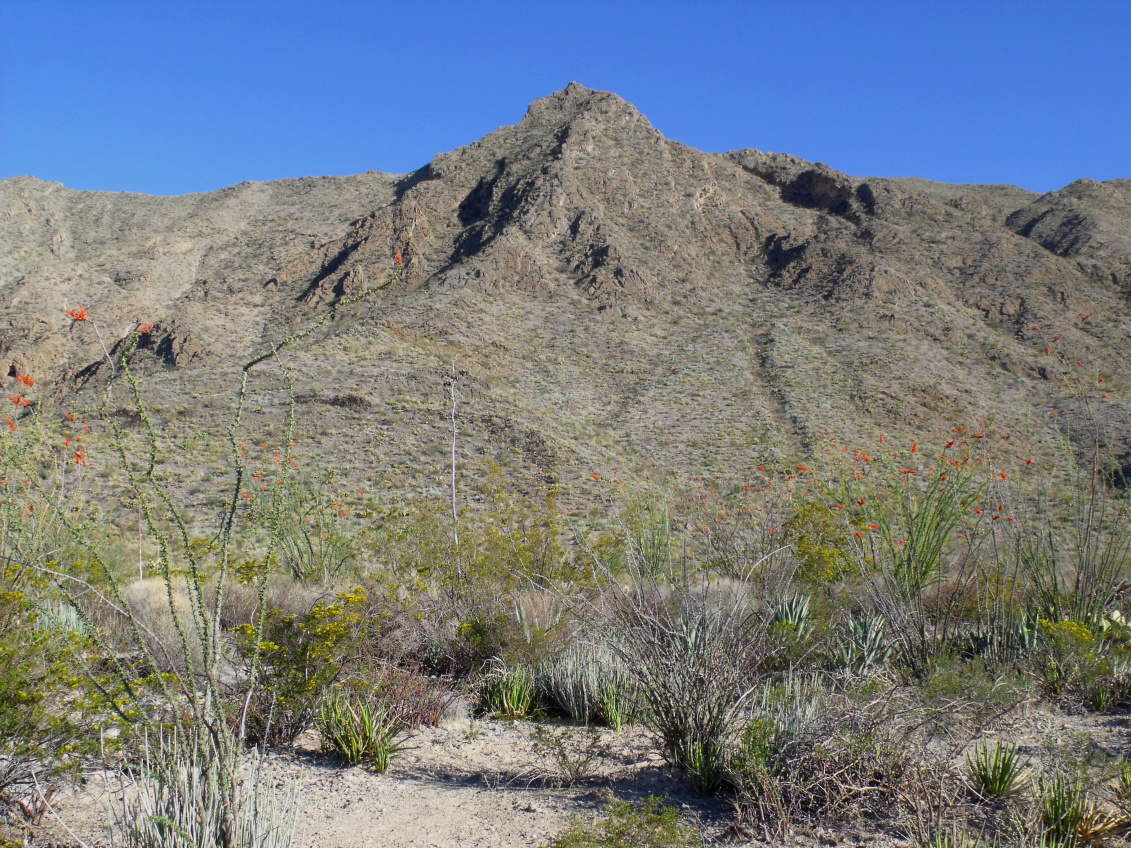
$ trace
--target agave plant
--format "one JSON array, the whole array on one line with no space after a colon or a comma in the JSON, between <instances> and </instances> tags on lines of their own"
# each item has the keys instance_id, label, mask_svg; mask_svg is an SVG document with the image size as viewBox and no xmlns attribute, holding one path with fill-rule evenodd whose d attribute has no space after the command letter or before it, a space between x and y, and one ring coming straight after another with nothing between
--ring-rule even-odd
<instances>
[{"instance_id":1,"label":"agave plant","mask_svg":"<svg viewBox=\"0 0 1131 848\"><path fill-rule=\"evenodd\" d=\"M771 606L770 630L780 634L788 634L798 640L804 640L813 633L810 610L810 598L805 595L796 595L791 597L781 598Z\"/></svg>"},{"instance_id":2,"label":"agave plant","mask_svg":"<svg viewBox=\"0 0 1131 848\"><path fill-rule=\"evenodd\" d=\"M884 665L891 659L892 649L886 642L886 622L880 615L856 617L848 620L840 633L838 647L833 656L834 661L839 667L846 668L861 674Z\"/></svg>"}]
</instances>

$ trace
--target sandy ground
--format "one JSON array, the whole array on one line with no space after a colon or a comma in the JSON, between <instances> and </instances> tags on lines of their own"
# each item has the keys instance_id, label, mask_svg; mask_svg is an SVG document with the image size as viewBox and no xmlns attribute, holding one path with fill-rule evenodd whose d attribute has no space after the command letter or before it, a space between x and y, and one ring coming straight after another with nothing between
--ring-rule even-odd
<instances>
[{"instance_id":1,"label":"sandy ground","mask_svg":"<svg viewBox=\"0 0 1131 848\"><path fill-rule=\"evenodd\" d=\"M632 800L654 794L668 796L685 807L685 812L709 826L723 827L727 807L690 794L639 731L601 731L593 777L570 787L551 758L536 751L531 734L535 726L525 722L471 721L464 717L413 734L411 749L400 754L384 776L360 767L346 768L319 754L315 735L302 736L295 750L270 754L270 766L283 797L292 791L298 804L297 845L313 848L464 848L515 848L545 845L575 817L594 817L613 798ZM114 798L113 781L94 773L82 788L61 791L52 801L59 820L46 816L36 835L35 845L109 845L108 810Z\"/></svg>"},{"instance_id":2,"label":"sandy ground","mask_svg":"<svg viewBox=\"0 0 1131 848\"><path fill-rule=\"evenodd\" d=\"M680 777L666 767L648 739L638 730L600 731L593 776L577 785L565 785L552 759L536 750L533 725L525 722L471 721L465 715L416 733L410 750L401 754L384 776L361 768L344 768L318 753L316 736L303 736L294 750L270 754L270 765L282 793L292 792L298 804L297 845L312 848L524 848L547 845L574 817L595 817L611 799L633 800L652 795L667 796L704 830L711 844L766 845L728 828L731 812L725 801L708 800L689 792ZM1131 720L1126 716L1069 716L1040 708L1016 717L1002 733L1038 755L1042 745L1087 737L1088 744L1114 757L1131 753ZM108 807L115 796L102 776L95 774L81 788L61 791L52 802L58 818L46 817L31 841L36 846L109 845ZM774 845L823 846L898 846L907 844L894 836L856 831L852 828L818 829L800 832Z\"/></svg>"}]
</instances>

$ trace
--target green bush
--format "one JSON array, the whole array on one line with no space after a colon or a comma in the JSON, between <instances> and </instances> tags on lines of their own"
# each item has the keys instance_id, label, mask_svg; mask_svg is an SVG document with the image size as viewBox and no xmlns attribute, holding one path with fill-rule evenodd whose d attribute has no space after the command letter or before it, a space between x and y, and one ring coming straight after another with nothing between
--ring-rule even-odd
<instances>
[{"instance_id":1,"label":"green bush","mask_svg":"<svg viewBox=\"0 0 1131 848\"><path fill-rule=\"evenodd\" d=\"M77 770L83 758L99 751L99 733L95 726L98 712L83 674L72 669L71 660L86 647L79 632L58 629L53 621L41 621L33 597L23 590L19 573L13 566L0 580L0 689L0 797L31 783L34 774L42 783L64 772ZM51 612L52 605L40 608Z\"/></svg>"},{"instance_id":2,"label":"green bush","mask_svg":"<svg viewBox=\"0 0 1131 848\"><path fill-rule=\"evenodd\" d=\"M338 593L332 602L318 601L303 615L282 615L277 612L267 614L259 640L254 625L237 627L240 653L250 665L255 662L259 670L257 677L246 682L251 695L240 693L241 701L246 702L244 724L248 741L272 744L289 744L310 725L320 697L338 678L354 647L354 640L361 625L366 595L361 588Z\"/></svg>"},{"instance_id":3,"label":"green bush","mask_svg":"<svg viewBox=\"0 0 1131 848\"><path fill-rule=\"evenodd\" d=\"M526 719L534 715L538 706L538 693L534 673L522 666L510 667L503 663L496 663L486 674L481 683L479 693L479 706L482 711L494 717L512 719Z\"/></svg>"},{"instance_id":4,"label":"green bush","mask_svg":"<svg viewBox=\"0 0 1131 848\"><path fill-rule=\"evenodd\" d=\"M907 717L900 717L900 706L880 696L859 707L849 698L828 689L818 678L798 675L787 677L780 686L765 690L750 705L755 718L748 723L728 756L726 777L734 791L734 802L741 818L763 830L782 835L796 818L834 820L846 814L880 817L891 810L896 791L902 786L908 771L909 753L904 728Z\"/></svg>"}]
</instances>

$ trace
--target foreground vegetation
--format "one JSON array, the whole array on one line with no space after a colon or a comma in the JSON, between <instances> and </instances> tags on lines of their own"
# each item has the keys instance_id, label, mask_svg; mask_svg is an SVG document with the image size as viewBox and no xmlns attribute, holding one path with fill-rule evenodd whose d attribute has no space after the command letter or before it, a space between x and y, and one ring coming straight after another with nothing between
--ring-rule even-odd
<instances>
[{"instance_id":1,"label":"foreground vegetation","mask_svg":"<svg viewBox=\"0 0 1131 848\"><path fill-rule=\"evenodd\" d=\"M1011 435L959 424L935 444L846 446L829 436L825 454L723 485L694 480L662 490L607 479L613 510L604 518L566 516L549 493L535 499L509 490L504 479L481 481L468 508L419 501L373 515L298 459L296 433L250 453L240 417L257 369L276 366L296 335L247 365L228 439L229 494L217 519L186 515L163 481L161 443L151 426L129 359L148 328L111 356L104 409L118 409L124 390L136 427L109 413L89 424L17 396L12 401L24 414L2 436L0 530L5 566L0 609L0 796L31 819L46 810L49 786L90 763L115 763L128 790L115 814L117 839L130 846L287 846L293 840L295 808L275 791L256 750L289 745L313 727L326 755L382 772L392 767L413 729L439 722L454 696L467 695L482 715L546 721L538 741L566 783L585 783L593 746L559 724L641 726L693 791L729 801L735 833L774 838L802 825L856 822L930 846L1095 844L1131 833L1131 763L1071 744L1026 749L995 734L1022 704L1098 712L1122 709L1131 694L1131 628L1124 610L1131 529L1127 503L1098 448L1050 470L994 450ZM599 824L577 823L557 845L694 845L700 836L658 799L614 806ZM115 468L118 492L94 501L84 478L98 461Z\"/></svg>"}]
</instances>

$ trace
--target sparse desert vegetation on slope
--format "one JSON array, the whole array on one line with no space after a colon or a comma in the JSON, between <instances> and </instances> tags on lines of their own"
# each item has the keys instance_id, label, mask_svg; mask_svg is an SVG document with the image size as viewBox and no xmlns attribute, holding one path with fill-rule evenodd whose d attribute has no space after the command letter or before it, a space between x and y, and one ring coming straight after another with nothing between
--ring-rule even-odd
<instances>
[{"instance_id":1,"label":"sparse desert vegetation on slope","mask_svg":"<svg viewBox=\"0 0 1131 848\"><path fill-rule=\"evenodd\" d=\"M0 603L0 789L7 839L41 845L111 840L125 846L500 845L894 844L920 846L1115 845L1131 833L1131 776L1125 715L1131 699L1131 517L1125 420L1127 317L1122 184L1078 184L1039 200L1015 189L856 179L785 156L746 151L715 158L666 141L620 98L573 87L533 105L526 119L405 178L353 177L349 204L306 181L184 199L99 198L11 180L5 298L10 416L0 432L0 530L5 566ZM144 271L129 300L106 271L132 250ZM245 235L271 230L239 273ZM81 262L85 289L57 286Z\"/></svg>"}]
</instances>

